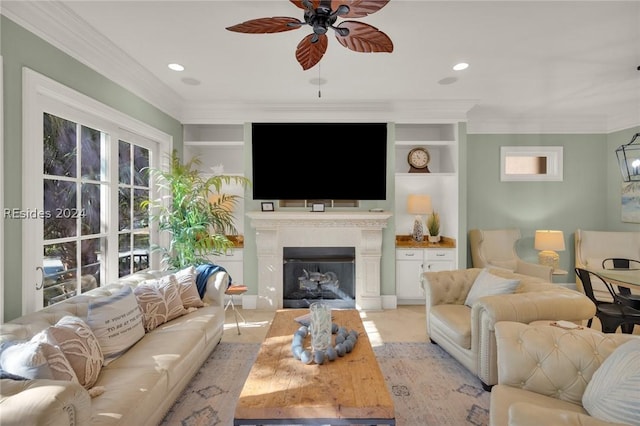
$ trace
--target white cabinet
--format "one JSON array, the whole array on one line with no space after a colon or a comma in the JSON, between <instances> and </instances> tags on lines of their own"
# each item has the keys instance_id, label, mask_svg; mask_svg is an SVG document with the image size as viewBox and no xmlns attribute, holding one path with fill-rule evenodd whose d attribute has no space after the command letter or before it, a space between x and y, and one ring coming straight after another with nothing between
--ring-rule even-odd
<instances>
[{"instance_id":1,"label":"white cabinet","mask_svg":"<svg viewBox=\"0 0 640 426\"><path fill-rule=\"evenodd\" d=\"M456 265L455 258L455 249L437 249L425 249L424 267L424 272L434 272L455 269Z\"/></svg>"},{"instance_id":2,"label":"white cabinet","mask_svg":"<svg viewBox=\"0 0 640 426\"><path fill-rule=\"evenodd\" d=\"M420 284L420 276L423 270L423 264L424 260L423 249L396 249L396 296L398 304L424 304L424 293Z\"/></svg>"},{"instance_id":3,"label":"white cabinet","mask_svg":"<svg viewBox=\"0 0 640 426\"><path fill-rule=\"evenodd\" d=\"M434 211L439 213L441 222L440 234L458 241L459 215L458 131L456 123L434 123L414 124L395 123L395 143L394 147L395 159L394 167L395 175L395 204L394 215L396 234L400 235L412 233L415 216L407 212L407 199L410 194L429 195ZM415 147L423 147L429 152L430 160L428 166L430 173L409 173L409 166L407 162L408 153ZM427 218L425 214L421 219L425 222Z\"/></svg>"},{"instance_id":4,"label":"white cabinet","mask_svg":"<svg viewBox=\"0 0 640 426\"><path fill-rule=\"evenodd\" d=\"M420 281L422 272L432 272L455 269L455 249L451 248L396 248L396 292L397 304L425 304L425 294Z\"/></svg>"}]
</instances>

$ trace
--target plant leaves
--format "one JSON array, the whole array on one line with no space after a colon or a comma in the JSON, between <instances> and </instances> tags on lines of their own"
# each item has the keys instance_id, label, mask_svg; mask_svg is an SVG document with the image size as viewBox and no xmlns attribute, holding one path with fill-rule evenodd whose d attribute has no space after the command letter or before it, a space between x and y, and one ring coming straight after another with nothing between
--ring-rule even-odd
<instances>
[{"instance_id":1,"label":"plant leaves","mask_svg":"<svg viewBox=\"0 0 640 426\"><path fill-rule=\"evenodd\" d=\"M321 60L327 49L328 43L328 37L324 34L317 36L314 34L308 34L298 45L296 51L296 58L304 70L310 69L314 66ZM318 40L314 43L312 41L314 37L318 37Z\"/></svg>"},{"instance_id":2,"label":"plant leaves","mask_svg":"<svg viewBox=\"0 0 640 426\"><path fill-rule=\"evenodd\" d=\"M354 51L367 53L374 52L393 52L393 43L389 37L383 32L379 31L376 27L363 23L354 21L345 21L336 26L339 28L347 28L350 33L346 36L341 36L336 31L336 38L342 45Z\"/></svg>"},{"instance_id":3,"label":"plant leaves","mask_svg":"<svg viewBox=\"0 0 640 426\"><path fill-rule=\"evenodd\" d=\"M289 17L273 17L269 18L260 18L247 21L226 28L227 30L235 32L256 34L265 33L275 33L293 30L300 28L304 23L295 18Z\"/></svg>"}]
</instances>

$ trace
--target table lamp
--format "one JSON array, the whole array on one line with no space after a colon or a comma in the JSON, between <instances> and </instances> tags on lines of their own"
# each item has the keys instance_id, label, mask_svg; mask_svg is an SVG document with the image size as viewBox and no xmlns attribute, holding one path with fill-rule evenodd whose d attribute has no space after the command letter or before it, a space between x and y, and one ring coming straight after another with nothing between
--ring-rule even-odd
<instances>
[{"instance_id":1,"label":"table lamp","mask_svg":"<svg viewBox=\"0 0 640 426\"><path fill-rule=\"evenodd\" d=\"M432 209L430 195L409 194L407 201L407 213L416 215L414 223L412 237L414 241L420 242L424 240L424 230L422 224L422 215L431 213Z\"/></svg>"},{"instance_id":2,"label":"table lamp","mask_svg":"<svg viewBox=\"0 0 640 426\"><path fill-rule=\"evenodd\" d=\"M537 230L535 234L534 249L540 250L539 257L539 264L550 266L554 269L559 269L559 254L555 251L565 251L565 245L563 232L558 230Z\"/></svg>"}]
</instances>

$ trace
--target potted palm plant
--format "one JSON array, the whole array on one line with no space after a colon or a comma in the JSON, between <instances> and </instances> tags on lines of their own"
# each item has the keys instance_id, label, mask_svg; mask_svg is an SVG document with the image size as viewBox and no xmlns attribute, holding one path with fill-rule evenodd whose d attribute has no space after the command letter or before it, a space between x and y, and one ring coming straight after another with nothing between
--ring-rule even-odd
<instances>
[{"instance_id":1,"label":"potted palm plant","mask_svg":"<svg viewBox=\"0 0 640 426\"><path fill-rule=\"evenodd\" d=\"M166 232L170 235L169 247L153 246L153 250L163 252L163 266L168 269L178 269L191 265L210 263L208 256L222 254L234 245L228 236L238 234L234 224L233 208L238 202L239 196L221 193L224 184L239 184L245 188L251 183L246 177L230 175L217 175L205 177L197 170L200 160L196 157L183 164L174 149L170 159L170 166L168 170L149 168L148 170L159 190L160 196L153 200L145 200L142 206L150 208L150 222L157 222L160 233Z\"/></svg>"},{"instance_id":2,"label":"potted palm plant","mask_svg":"<svg viewBox=\"0 0 640 426\"><path fill-rule=\"evenodd\" d=\"M434 211L429 217L427 221L427 226L429 234L428 239L429 242L440 242L440 221L439 214Z\"/></svg>"}]
</instances>

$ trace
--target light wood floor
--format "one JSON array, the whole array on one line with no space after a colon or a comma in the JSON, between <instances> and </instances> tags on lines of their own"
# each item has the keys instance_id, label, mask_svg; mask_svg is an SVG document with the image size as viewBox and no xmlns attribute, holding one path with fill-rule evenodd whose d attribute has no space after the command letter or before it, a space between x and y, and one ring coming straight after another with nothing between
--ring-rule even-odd
<instances>
[{"instance_id":1,"label":"light wood floor","mask_svg":"<svg viewBox=\"0 0 640 426\"><path fill-rule=\"evenodd\" d=\"M391 309L379 311L361 311L362 320L372 345L380 344L384 342L428 342L425 317L426 313L424 305L399 305L397 309ZM246 319L246 324L239 316L240 336L238 333L232 309L229 307L225 315L225 328L222 341L233 342L246 342L259 343L263 341L274 315L274 311L269 311L237 308L239 313ZM595 317L592 328L600 330L600 324ZM636 326L633 333L640 336L640 326Z\"/></svg>"}]
</instances>

